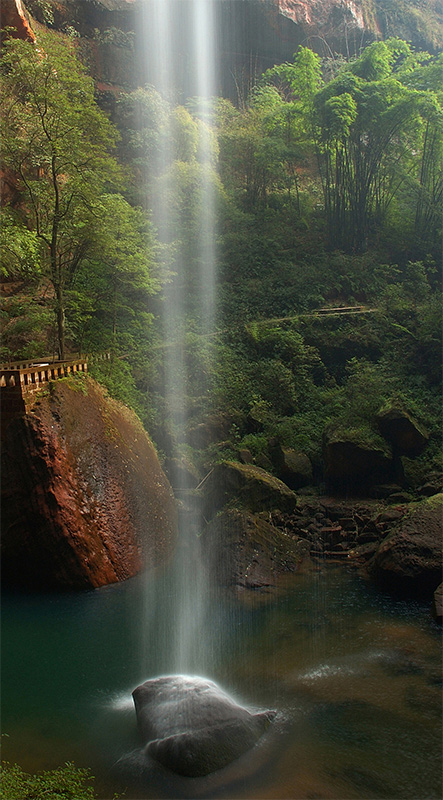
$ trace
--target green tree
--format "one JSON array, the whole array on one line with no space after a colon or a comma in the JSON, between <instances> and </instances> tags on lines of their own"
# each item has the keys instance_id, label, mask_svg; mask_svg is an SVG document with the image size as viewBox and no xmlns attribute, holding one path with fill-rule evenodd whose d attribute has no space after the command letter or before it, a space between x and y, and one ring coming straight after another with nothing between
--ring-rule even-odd
<instances>
[{"instance_id":1,"label":"green tree","mask_svg":"<svg viewBox=\"0 0 443 800\"><path fill-rule=\"evenodd\" d=\"M123 351L132 352L141 342L151 321L152 316L147 310L149 299L160 287L160 277L156 271L156 246L148 218L141 209L131 207L120 194L105 194L96 203L95 212L100 221L94 231L94 241L68 296L69 303L79 303L82 309L78 315L79 324L83 326L83 331L77 330L77 340L84 338L86 347L94 350L104 346L116 353ZM88 304L92 305L90 317L83 311L88 309Z\"/></svg>"},{"instance_id":2,"label":"green tree","mask_svg":"<svg viewBox=\"0 0 443 800\"><path fill-rule=\"evenodd\" d=\"M425 164L429 164L429 150L431 143L426 133L426 120L438 118L439 105L437 94L430 88L416 89L410 75L429 59L429 54L415 54L407 43L397 39L391 39L385 42L376 42L367 47L356 61L345 65L338 75L317 94L315 100L319 129L318 148L324 187L326 219L331 245L360 253L367 248L370 236L381 227L394 200L398 200L401 187L421 171L420 186L429 186L434 178L426 173ZM423 199L424 191L418 194Z\"/></svg>"},{"instance_id":3,"label":"green tree","mask_svg":"<svg viewBox=\"0 0 443 800\"><path fill-rule=\"evenodd\" d=\"M37 44L10 38L5 42L1 68L3 160L5 164L17 177L21 198L20 207L28 227L39 241L42 268L53 283L59 357L63 359L65 352L65 319L66 291L70 289L83 261L93 246L93 232L96 227L96 203L102 192L115 181L119 172L116 162L109 153L115 145L116 133L108 119L95 103L93 82L77 58L72 43L67 43L47 33L40 32Z\"/></svg>"},{"instance_id":4,"label":"green tree","mask_svg":"<svg viewBox=\"0 0 443 800\"><path fill-rule=\"evenodd\" d=\"M421 64L417 65L415 69L406 74L403 80L410 88L427 92L429 96L428 113L423 122L422 140L419 152L420 161L412 187L412 192L415 202L414 237L422 255L432 251L440 254L442 231L443 175L443 53Z\"/></svg>"}]
</instances>

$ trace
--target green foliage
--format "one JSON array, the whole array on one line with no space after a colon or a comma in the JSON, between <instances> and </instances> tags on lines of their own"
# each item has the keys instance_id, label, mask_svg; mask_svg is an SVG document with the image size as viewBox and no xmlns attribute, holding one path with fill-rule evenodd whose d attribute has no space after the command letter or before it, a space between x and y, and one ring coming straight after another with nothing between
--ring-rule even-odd
<instances>
[{"instance_id":1,"label":"green foliage","mask_svg":"<svg viewBox=\"0 0 443 800\"><path fill-rule=\"evenodd\" d=\"M69 289L82 262L91 248L97 223L93 208L99 195L116 180L119 170L109 152L115 144L116 134L109 121L95 103L93 83L76 57L72 44L46 33L40 32L38 48L31 42L14 39L6 39L1 65L3 161L17 177L22 200L21 209L26 226L39 241L42 267L54 287L59 352L63 357L65 346L64 315L65 307L64 292Z\"/></svg>"},{"instance_id":2,"label":"green foliage","mask_svg":"<svg viewBox=\"0 0 443 800\"><path fill-rule=\"evenodd\" d=\"M67 762L64 766L51 770L41 772L33 775L25 772L16 764L3 763L1 770L1 782L0 797L6 800L50 800L90 800L94 800L96 795L90 783L94 780L88 769L76 768L73 763Z\"/></svg>"},{"instance_id":3,"label":"green foliage","mask_svg":"<svg viewBox=\"0 0 443 800\"><path fill-rule=\"evenodd\" d=\"M133 409L143 421L146 421L146 413L143 394L136 387L132 370L130 365L127 362L115 357L110 360L94 360L88 368L88 374L104 386L108 391L110 396Z\"/></svg>"},{"instance_id":4,"label":"green foliage","mask_svg":"<svg viewBox=\"0 0 443 800\"><path fill-rule=\"evenodd\" d=\"M361 252L367 249L369 240L375 228L380 228L394 199L398 200L400 189L411 182L413 176L423 175L423 135L430 108L441 109L437 96L429 90L421 91L411 85L411 77L415 69L423 70L423 64L429 60L429 54L414 54L409 45L397 39L391 39L385 42L376 42L368 46L357 60L347 65L314 97L319 127L318 145L325 192L325 207L330 240L334 245Z\"/></svg>"},{"instance_id":5,"label":"green foliage","mask_svg":"<svg viewBox=\"0 0 443 800\"><path fill-rule=\"evenodd\" d=\"M18 214L13 212L7 205L0 210L0 269L3 278L15 279L24 278L35 280L39 277L41 271L39 242L36 232L27 228Z\"/></svg>"},{"instance_id":6,"label":"green foliage","mask_svg":"<svg viewBox=\"0 0 443 800\"><path fill-rule=\"evenodd\" d=\"M53 313L52 308L40 302L38 298L24 293L3 299L0 319L1 335L1 360L12 360L37 358L43 354L53 353L54 337Z\"/></svg>"},{"instance_id":7,"label":"green foliage","mask_svg":"<svg viewBox=\"0 0 443 800\"><path fill-rule=\"evenodd\" d=\"M422 464L434 462L439 413L441 334L440 276L437 261L440 252L443 142L441 74L442 58L419 52L398 38L374 42L353 60L336 59L332 69L307 47L299 48L292 61L266 71L239 109L223 98L203 103L196 97L179 106L149 86L121 96L115 110L122 141L95 104L92 84L70 46L46 36L40 56L32 44L8 40L3 61L5 165L18 176L19 205L6 207L0 241L7 280L25 287L6 299L2 314L4 357L36 355L53 349L54 327L49 314L55 312L59 335L80 351L112 351L112 361L92 363L90 371L119 400L133 407L146 423L154 422L180 441L184 435L164 398L164 367L179 340L183 348L172 381L184 392L188 426L213 412L231 423L230 440L222 447L234 457L240 444L258 457L266 454L269 437L307 453L320 470L323 432L329 427L374 443L378 435L372 422L379 407L396 399L431 429L431 444ZM216 288L219 335L202 337L201 271L214 256L217 263ZM368 315L321 317L311 313L322 306L359 305L372 309ZM183 300L183 310L166 323L163 309L175 295ZM115 28L104 33L107 46L131 47ZM202 223L210 205L215 215L209 243L202 238ZM200 461L220 458L221 448L215 445ZM117 153L128 169L121 170L111 153ZM151 220L149 205L156 198Z\"/></svg>"}]
</instances>

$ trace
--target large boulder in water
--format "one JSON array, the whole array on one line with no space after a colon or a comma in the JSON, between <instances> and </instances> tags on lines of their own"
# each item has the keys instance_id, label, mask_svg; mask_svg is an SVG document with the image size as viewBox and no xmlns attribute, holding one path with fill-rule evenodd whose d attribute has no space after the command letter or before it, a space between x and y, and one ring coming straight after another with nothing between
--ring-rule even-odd
<instances>
[{"instance_id":1,"label":"large boulder in water","mask_svg":"<svg viewBox=\"0 0 443 800\"><path fill-rule=\"evenodd\" d=\"M133 695L140 735L146 744L146 753L168 769L181 775L192 777L203 776L223 768L254 746L269 725L276 713L271 711L252 713L238 704L213 682L202 678L175 675L148 680L134 690Z\"/></svg>"},{"instance_id":2,"label":"large boulder in water","mask_svg":"<svg viewBox=\"0 0 443 800\"><path fill-rule=\"evenodd\" d=\"M371 574L386 588L399 589L408 593L431 597L441 581L442 571L442 531L443 493L415 504L400 521L398 525L380 544L370 567Z\"/></svg>"},{"instance_id":3,"label":"large boulder in water","mask_svg":"<svg viewBox=\"0 0 443 800\"><path fill-rule=\"evenodd\" d=\"M171 488L163 472L152 444L140 421L133 412L108 397L103 389L90 378L68 379L55 381L28 414L11 422L6 430L2 448L2 575L6 583L34 588L70 590L89 589L130 578L145 567L157 564L170 555L176 534L176 506Z\"/></svg>"}]
</instances>

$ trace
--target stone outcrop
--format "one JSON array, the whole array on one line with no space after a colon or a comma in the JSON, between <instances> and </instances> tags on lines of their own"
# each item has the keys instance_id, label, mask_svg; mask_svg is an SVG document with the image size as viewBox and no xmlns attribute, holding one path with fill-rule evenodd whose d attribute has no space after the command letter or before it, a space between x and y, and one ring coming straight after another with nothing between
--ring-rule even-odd
<instances>
[{"instance_id":1,"label":"stone outcrop","mask_svg":"<svg viewBox=\"0 0 443 800\"><path fill-rule=\"evenodd\" d=\"M427 446L429 438L427 431L406 411L400 408L392 407L378 413L376 419L381 435L391 444L394 454L400 456L404 455L410 458L414 458L421 454Z\"/></svg>"},{"instance_id":2,"label":"stone outcrop","mask_svg":"<svg viewBox=\"0 0 443 800\"><path fill-rule=\"evenodd\" d=\"M332 48L339 49L347 40L349 49L355 50L356 42L369 36L381 37L381 31L376 18L368 19L364 12L364 2L359 0L301 0L273 0L279 13L289 19L303 30L306 36L323 37Z\"/></svg>"},{"instance_id":3,"label":"stone outcrop","mask_svg":"<svg viewBox=\"0 0 443 800\"><path fill-rule=\"evenodd\" d=\"M29 22L24 5L20 0L1 0L1 25L2 29L11 28L13 31L12 35L17 38L33 41L35 40L35 35Z\"/></svg>"},{"instance_id":4,"label":"stone outcrop","mask_svg":"<svg viewBox=\"0 0 443 800\"><path fill-rule=\"evenodd\" d=\"M12 422L7 429L2 450L2 569L4 581L9 584L48 589L89 589L129 578L146 566L154 565L169 555L176 531L176 509L172 491L159 463L153 445L135 414L106 396L102 388L91 379L79 378L55 381L30 413Z\"/></svg>"},{"instance_id":5,"label":"stone outcrop","mask_svg":"<svg viewBox=\"0 0 443 800\"><path fill-rule=\"evenodd\" d=\"M252 511L259 511L269 509L279 509L283 511L290 511L296 506L296 495L287 485L263 469L251 464L243 464L228 461L216 465L202 485L204 514L208 516L234 500L238 505Z\"/></svg>"},{"instance_id":6,"label":"stone outcrop","mask_svg":"<svg viewBox=\"0 0 443 800\"><path fill-rule=\"evenodd\" d=\"M437 50L441 47L441 39L443 19L441 3L437 0L429 0L421 7L417 2L408 2L387 4L374 0L270 0L280 14L295 23L298 29L303 30L306 38L313 37L310 46L321 51L321 46L340 52L353 54L370 40L396 36L412 41L418 47Z\"/></svg>"},{"instance_id":7,"label":"stone outcrop","mask_svg":"<svg viewBox=\"0 0 443 800\"><path fill-rule=\"evenodd\" d=\"M400 521L397 527L383 540L378 548L370 568L371 574L384 586L388 588L404 590L409 594L413 593L431 597L442 580L442 541L443 495L437 495L410 507L409 511Z\"/></svg>"},{"instance_id":8,"label":"stone outcrop","mask_svg":"<svg viewBox=\"0 0 443 800\"><path fill-rule=\"evenodd\" d=\"M282 447L277 441L271 441L269 447L269 454L278 477L292 489L296 490L311 484L313 479L312 465L307 455L292 448Z\"/></svg>"},{"instance_id":9,"label":"stone outcrop","mask_svg":"<svg viewBox=\"0 0 443 800\"><path fill-rule=\"evenodd\" d=\"M297 570L304 561L309 561L310 544L297 536L275 526L260 515L237 509L227 509L215 517L207 526L202 536L202 543L207 560L217 581L225 585L253 589L259 589L274 585L278 575Z\"/></svg>"},{"instance_id":10,"label":"stone outcrop","mask_svg":"<svg viewBox=\"0 0 443 800\"><path fill-rule=\"evenodd\" d=\"M325 478L329 486L334 490L345 493L368 494L371 488L379 484L387 483L395 477L395 470L394 463L387 446L381 441L379 445L375 440L373 445L363 439L349 436L344 432L333 432L326 433L324 445Z\"/></svg>"}]
</instances>

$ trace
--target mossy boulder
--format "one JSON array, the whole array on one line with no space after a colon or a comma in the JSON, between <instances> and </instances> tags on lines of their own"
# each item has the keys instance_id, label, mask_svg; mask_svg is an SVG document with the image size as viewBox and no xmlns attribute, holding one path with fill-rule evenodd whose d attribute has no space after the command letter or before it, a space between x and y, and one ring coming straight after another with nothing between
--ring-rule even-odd
<instances>
[{"instance_id":1,"label":"mossy boulder","mask_svg":"<svg viewBox=\"0 0 443 800\"><path fill-rule=\"evenodd\" d=\"M206 416L204 420L195 424L189 424L187 435L188 441L191 446L197 450L204 449L217 442L220 442L228 437L232 423L230 417L220 412Z\"/></svg>"},{"instance_id":2,"label":"mossy boulder","mask_svg":"<svg viewBox=\"0 0 443 800\"><path fill-rule=\"evenodd\" d=\"M442 543L443 493L412 505L409 511L400 521L398 525L380 544L370 568L371 575L386 588L398 589L414 595L418 595L430 598L441 582L442 572Z\"/></svg>"},{"instance_id":3,"label":"mossy boulder","mask_svg":"<svg viewBox=\"0 0 443 800\"><path fill-rule=\"evenodd\" d=\"M302 563L309 564L310 545L307 541L276 527L264 518L264 513L254 514L246 510L226 509L215 517L207 526L202 536L203 547L211 570L220 584L256 589L273 585L278 575L296 570L301 567Z\"/></svg>"},{"instance_id":4,"label":"mossy boulder","mask_svg":"<svg viewBox=\"0 0 443 800\"><path fill-rule=\"evenodd\" d=\"M250 464L241 464L237 462L227 461L214 467L204 484L204 499L203 503L207 518L227 504L232 502L252 511L279 509L283 511L292 511L296 504L296 495L286 484L260 467Z\"/></svg>"},{"instance_id":5,"label":"mossy boulder","mask_svg":"<svg viewBox=\"0 0 443 800\"><path fill-rule=\"evenodd\" d=\"M198 485L200 478L198 471L192 463L185 456L174 458L168 458L165 460L164 467L166 474L171 484L174 489L193 489Z\"/></svg>"},{"instance_id":6,"label":"mossy boulder","mask_svg":"<svg viewBox=\"0 0 443 800\"><path fill-rule=\"evenodd\" d=\"M390 482L395 476L395 467L389 446L381 437L376 434L366 435L365 430L339 428L327 430L324 439L323 451L325 470L325 478L331 489L347 493L366 494L376 485Z\"/></svg>"},{"instance_id":7,"label":"mossy boulder","mask_svg":"<svg viewBox=\"0 0 443 800\"><path fill-rule=\"evenodd\" d=\"M424 427L405 410L397 407L389 407L378 412L376 419L377 424L381 434L391 445L395 454L408 456L410 458L414 458L421 454L428 444L429 436Z\"/></svg>"},{"instance_id":8,"label":"mossy boulder","mask_svg":"<svg viewBox=\"0 0 443 800\"><path fill-rule=\"evenodd\" d=\"M269 453L277 475L283 481L293 490L299 489L308 485L312 482L312 463L307 455L292 448L283 447L274 440L269 443Z\"/></svg>"}]
</instances>

